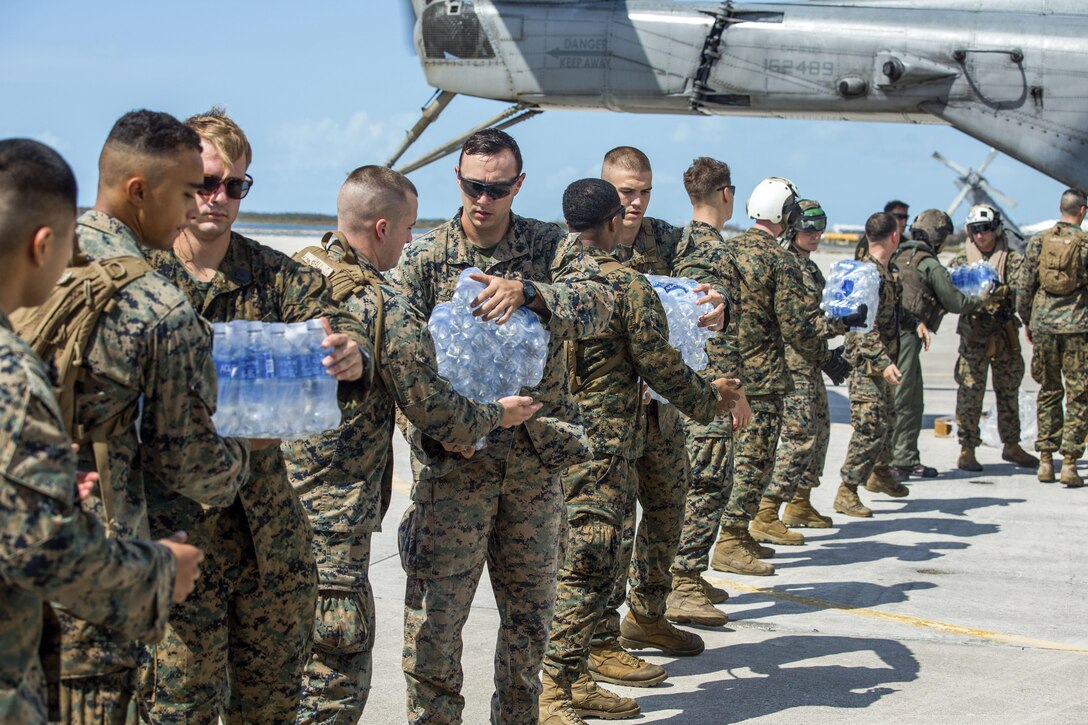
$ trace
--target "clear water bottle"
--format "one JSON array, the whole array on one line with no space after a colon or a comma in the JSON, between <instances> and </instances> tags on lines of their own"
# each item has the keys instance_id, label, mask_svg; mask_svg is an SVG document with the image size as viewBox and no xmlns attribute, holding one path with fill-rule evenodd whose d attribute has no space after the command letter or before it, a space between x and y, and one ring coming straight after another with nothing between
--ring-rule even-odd
<instances>
[{"instance_id":1,"label":"clear water bottle","mask_svg":"<svg viewBox=\"0 0 1088 725\"><path fill-rule=\"evenodd\" d=\"M213 360L216 368L217 380L217 404L213 422L220 433L227 435L233 434L238 429L237 408L240 379L237 341L238 337L234 328L225 323L213 323Z\"/></svg>"},{"instance_id":2,"label":"clear water bottle","mask_svg":"<svg viewBox=\"0 0 1088 725\"><path fill-rule=\"evenodd\" d=\"M280 322L268 324L267 329L275 367L274 398L275 416L282 438L289 438L301 433L300 423L304 418L305 411L301 401L299 358L294 347L286 337L287 324Z\"/></svg>"},{"instance_id":3,"label":"clear water bottle","mask_svg":"<svg viewBox=\"0 0 1088 725\"><path fill-rule=\"evenodd\" d=\"M268 423L277 419L274 408L274 360L271 348L264 334L263 325L256 321L247 321L244 326L244 356L242 360L242 384L239 393L239 415L242 433L250 437L267 437Z\"/></svg>"},{"instance_id":4,"label":"clear water bottle","mask_svg":"<svg viewBox=\"0 0 1088 725\"><path fill-rule=\"evenodd\" d=\"M335 429L341 424L341 413L337 399L338 381L327 373L322 360L329 354L329 350L320 345L327 336L320 320L310 320L305 323L309 365L305 378L306 382L305 389L309 404L310 422L309 428L311 432Z\"/></svg>"}]
</instances>

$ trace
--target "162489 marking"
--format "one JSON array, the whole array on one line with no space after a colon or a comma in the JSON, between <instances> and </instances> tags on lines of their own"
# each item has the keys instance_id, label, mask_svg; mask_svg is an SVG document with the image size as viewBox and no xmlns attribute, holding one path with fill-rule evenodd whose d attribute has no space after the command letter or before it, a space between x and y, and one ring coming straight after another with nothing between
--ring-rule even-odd
<instances>
[{"instance_id":1,"label":"162489 marking","mask_svg":"<svg viewBox=\"0 0 1088 725\"><path fill-rule=\"evenodd\" d=\"M784 59L766 58L764 62L764 70L773 73L815 77L830 77L834 75L834 66L833 62L802 59Z\"/></svg>"}]
</instances>

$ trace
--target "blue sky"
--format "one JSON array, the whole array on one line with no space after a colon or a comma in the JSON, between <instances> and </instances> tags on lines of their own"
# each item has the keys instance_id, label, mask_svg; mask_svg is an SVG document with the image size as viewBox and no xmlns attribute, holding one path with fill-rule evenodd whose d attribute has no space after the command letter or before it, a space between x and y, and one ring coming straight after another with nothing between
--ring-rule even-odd
<instances>
[{"instance_id":1,"label":"blue sky","mask_svg":"<svg viewBox=\"0 0 1088 725\"><path fill-rule=\"evenodd\" d=\"M197 3L49 0L5 0L0 9L0 137L30 136L54 145L74 166L81 185L81 204L93 204L97 155L113 121L126 110L145 107L184 117L219 103L244 127L254 147L254 189L242 206L245 211L334 213L336 192L348 171L365 163L384 163L432 93L411 50L401 0L330 0ZM525 155L527 181L513 208L520 214L557 220L563 188L574 179L598 174L602 153L619 144L637 145L649 154L656 172L650 214L682 224L691 212L679 179L693 157L706 154L730 163L740 199L764 176L781 175L795 180L803 195L820 199L834 223L859 223L891 197L907 199L915 213L926 207L946 208L956 192L950 171L929 156L936 150L966 166L978 166L988 147L952 129L942 126L632 115L603 112L548 112L512 129ZM1021 224L1054 218L1062 185L1014 160L1000 155L985 173L991 183L1021 203L1009 213ZM404 157L409 160L504 109L503 103L459 97ZM450 157L410 175L421 192L420 216L449 217L459 204ZM961 224L967 208L961 207L954 220Z\"/></svg>"}]
</instances>

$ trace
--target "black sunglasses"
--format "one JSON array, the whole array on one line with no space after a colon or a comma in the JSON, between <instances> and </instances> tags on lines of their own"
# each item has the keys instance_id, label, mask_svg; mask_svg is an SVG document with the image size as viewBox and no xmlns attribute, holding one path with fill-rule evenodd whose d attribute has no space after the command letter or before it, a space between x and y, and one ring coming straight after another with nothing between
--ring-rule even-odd
<instances>
[{"instance_id":1,"label":"black sunglasses","mask_svg":"<svg viewBox=\"0 0 1088 725\"><path fill-rule=\"evenodd\" d=\"M905 221L909 220L909 213L893 213L892 215L899 220Z\"/></svg>"},{"instance_id":2,"label":"black sunglasses","mask_svg":"<svg viewBox=\"0 0 1088 725\"><path fill-rule=\"evenodd\" d=\"M486 183L465 178L458 172L457 177L460 187L471 199L476 199L485 194L492 199L500 199L509 196L520 179L520 174L509 182L502 182Z\"/></svg>"},{"instance_id":3,"label":"black sunglasses","mask_svg":"<svg viewBox=\"0 0 1088 725\"><path fill-rule=\"evenodd\" d=\"M621 205L606 215L601 223L605 223L618 216L622 218L625 215L626 209L624 205Z\"/></svg>"},{"instance_id":4,"label":"black sunglasses","mask_svg":"<svg viewBox=\"0 0 1088 725\"><path fill-rule=\"evenodd\" d=\"M967 227L968 232L972 234L976 234L995 231L997 226L994 222L988 221L984 222L979 222L968 224Z\"/></svg>"},{"instance_id":5,"label":"black sunglasses","mask_svg":"<svg viewBox=\"0 0 1088 725\"><path fill-rule=\"evenodd\" d=\"M225 192L228 198L238 200L245 198L253 184L253 178L247 173L244 178L229 177L225 179L215 176L205 176L202 183L197 192L204 196L210 196L216 193L221 186L225 186Z\"/></svg>"},{"instance_id":6,"label":"black sunglasses","mask_svg":"<svg viewBox=\"0 0 1088 725\"><path fill-rule=\"evenodd\" d=\"M735 185L725 185L727 186L718 187L716 191L721 191L727 189L730 191L730 196L735 196Z\"/></svg>"}]
</instances>

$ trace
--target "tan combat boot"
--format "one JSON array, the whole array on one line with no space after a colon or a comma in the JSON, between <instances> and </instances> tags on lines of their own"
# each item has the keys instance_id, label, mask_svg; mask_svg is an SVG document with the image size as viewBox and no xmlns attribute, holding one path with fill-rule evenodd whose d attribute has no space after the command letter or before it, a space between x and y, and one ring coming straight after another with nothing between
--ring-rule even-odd
<instances>
[{"instance_id":1,"label":"tan combat boot","mask_svg":"<svg viewBox=\"0 0 1088 725\"><path fill-rule=\"evenodd\" d=\"M583 673L571 686L571 696L574 709L581 718L596 718L610 720L631 718L640 714L640 708L634 699L625 697L601 687L587 674Z\"/></svg>"},{"instance_id":2,"label":"tan combat boot","mask_svg":"<svg viewBox=\"0 0 1088 725\"><path fill-rule=\"evenodd\" d=\"M694 573L679 573L673 575L672 588L666 602L666 617L674 623L691 623L707 626L722 626L729 621L726 613L716 608L706 594L702 577Z\"/></svg>"},{"instance_id":3,"label":"tan combat boot","mask_svg":"<svg viewBox=\"0 0 1088 725\"><path fill-rule=\"evenodd\" d=\"M725 590L715 586L700 575L699 581L708 600L713 604L721 604L725 602L729 599L729 593Z\"/></svg>"},{"instance_id":4,"label":"tan combat boot","mask_svg":"<svg viewBox=\"0 0 1088 725\"><path fill-rule=\"evenodd\" d=\"M1040 457L1040 463L1037 472L1037 477L1040 482L1048 483L1056 480L1054 472L1052 456L1052 452L1041 452Z\"/></svg>"},{"instance_id":5,"label":"tan combat boot","mask_svg":"<svg viewBox=\"0 0 1088 725\"><path fill-rule=\"evenodd\" d=\"M1036 468L1039 464L1039 459L1025 451L1019 443L1007 443L1003 445L1002 455L1002 459L1022 467L1031 468Z\"/></svg>"},{"instance_id":6,"label":"tan combat boot","mask_svg":"<svg viewBox=\"0 0 1088 725\"><path fill-rule=\"evenodd\" d=\"M751 540L745 527L726 528L722 527L711 558L711 567L717 570L747 575L762 576L773 575L774 567L761 561L746 544L746 540Z\"/></svg>"},{"instance_id":7,"label":"tan combat boot","mask_svg":"<svg viewBox=\"0 0 1088 725\"><path fill-rule=\"evenodd\" d=\"M662 667L648 662L626 651L615 641L610 641L598 646L591 646L588 659L588 669L594 680L633 687L649 687L663 682L667 677L667 673Z\"/></svg>"},{"instance_id":8,"label":"tan combat boot","mask_svg":"<svg viewBox=\"0 0 1088 725\"><path fill-rule=\"evenodd\" d=\"M1077 458L1066 454L1063 461L1060 480L1060 483L1068 488L1078 488L1084 485L1083 479L1078 472L1076 468Z\"/></svg>"},{"instance_id":9,"label":"tan combat boot","mask_svg":"<svg viewBox=\"0 0 1088 725\"><path fill-rule=\"evenodd\" d=\"M761 500L758 512L749 527L749 532L754 540L780 545L804 545L804 537L799 533L792 531L779 519L778 512L781 502L764 495Z\"/></svg>"},{"instance_id":10,"label":"tan combat boot","mask_svg":"<svg viewBox=\"0 0 1088 725\"><path fill-rule=\"evenodd\" d=\"M630 610L621 622L619 644L624 648L633 650L656 649L669 656L692 656L700 654L704 649L704 642L697 634L676 628L665 616L656 617L644 617Z\"/></svg>"},{"instance_id":11,"label":"tan combat boot","mask_svg":"<svg viewBox=\"0 0 1088 725\"><path fill-rule=\"evenodd\" d=\"M962 446L957 465L958 469L971 472L979 472L983 471L983 467L977 460L975 453L975 448L970 446Z\"/></svg>"},{"instance_id":12,"label":"tan combat boot","mask_svg":"<svg viewBox=\"0 0 1088 725\"><path fill-rule=\"evenodd\" d=\"M849 516L858 517L872 517L872 510L863 505L858 495L856 486L849 486L843 482L839 488L833 506L834 510Z\"/></svg>"},{"instance_id":13,"label":"tan combat boot","mask_svg":"<svg viewBox=\"0 0 1088 725\"><path fill-rule=\"evenodd\" d=\"M559 684L544 670L541 675L542 683L542 691L540 695L538 708L540 725L586 725L585 721L578 714L573 705L570 688Z\"/></svg>"},{"instance_id":14,"label":"tan combat boot","mask_svg":"<svg viewBox=\"0 0 1088 725\"><path fill-rule=\"evenodd\" d=\"M892 475L890 469L886 466L876 466L865 485L866 490L876 493L882 493L897 498L909 496L909 489L903 484L895 479Z\"/></svg>"},{"instance_id":15,"label":"tan combat boot","mask_svg":"<svg viewBox=\"0 0 1088 725\"><path fill-rule=\"evenodd\" d=\"M811 488L805 487L799 487L792 500L784 508L781 519L784 524L791 527L828 528L833 524L831 518L820 514L811 504Z\"/></svg>"}]
</instances>

